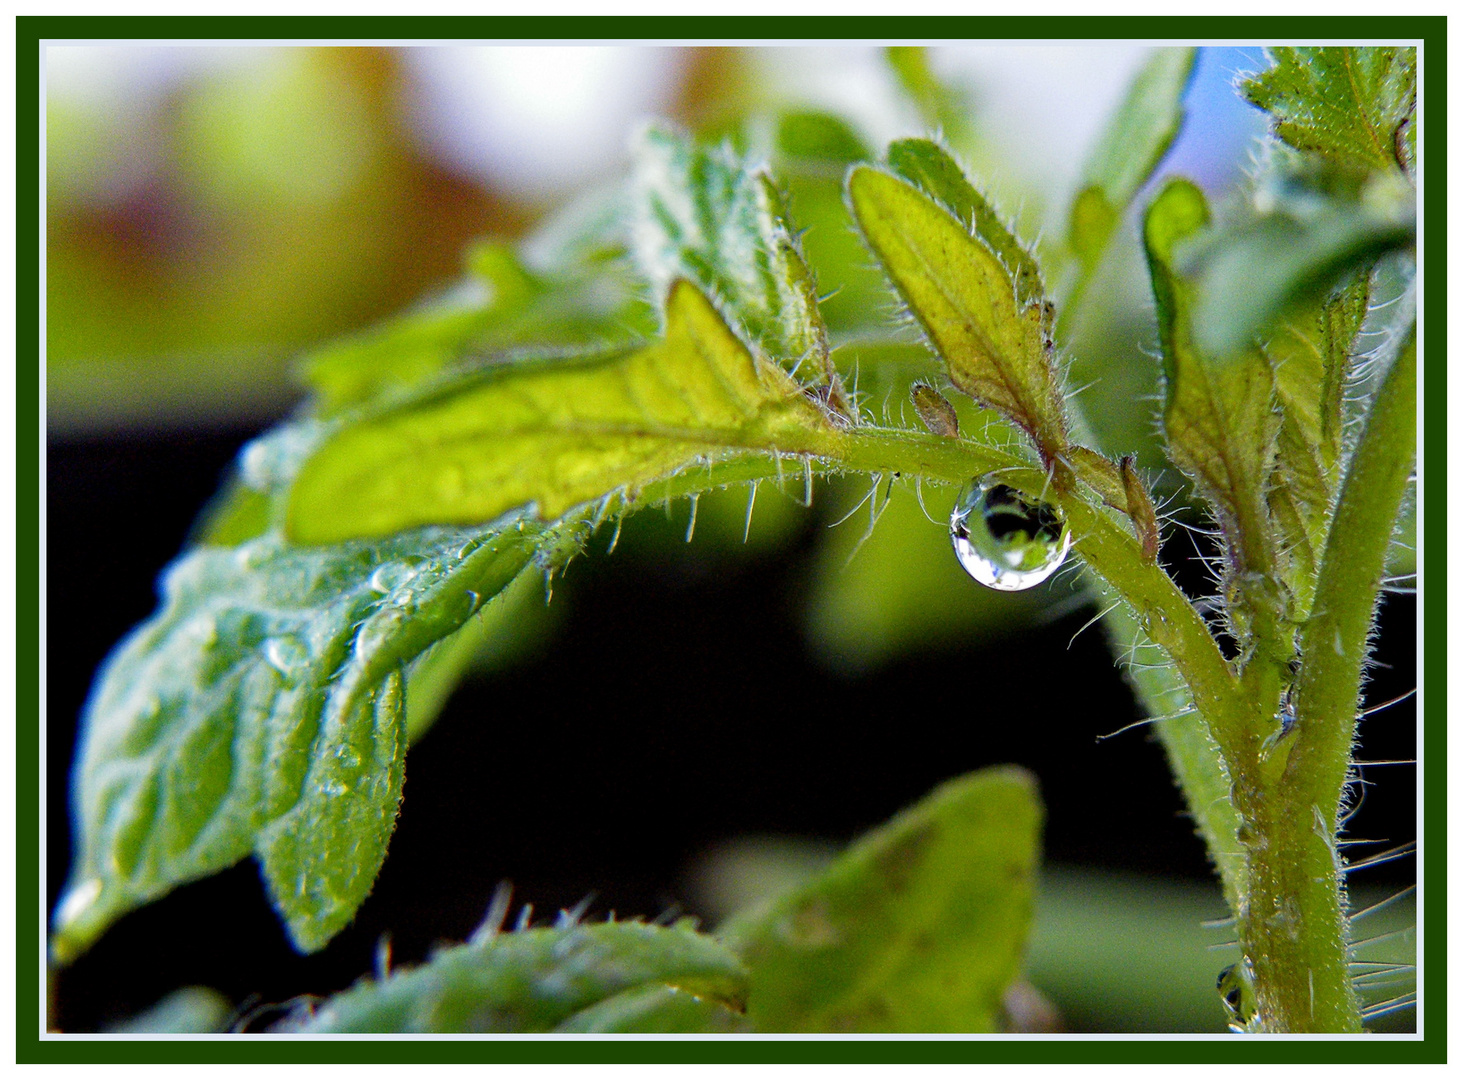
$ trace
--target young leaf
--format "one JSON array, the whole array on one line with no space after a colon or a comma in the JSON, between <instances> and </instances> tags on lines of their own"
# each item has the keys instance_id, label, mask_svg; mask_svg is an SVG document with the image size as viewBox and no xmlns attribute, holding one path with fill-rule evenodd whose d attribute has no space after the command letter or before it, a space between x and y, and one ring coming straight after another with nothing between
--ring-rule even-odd
<instances>
[{"instance_id":1,"label":"young leaf","mask_svg":"<svg viewBox=\"0 0 1463 1080\"><path fill-rule=\"evenodd\" d=\"M1088 158L1069 216L1068 243L1089 273L1099 260L1120 217L1167 152L1180 130L1184 117L1182 100L1192 75L1197 50L1190 48L1157 48L1134 79L1120 108L1114 113Z\"/></svg>"},{"instance_id":2,"label":"young leaf","mask_svg":"<svg viewBox=\"0 0 1463 1080\"><path fill-rule=\"evenodd\" d=\"M88 702L72 792L77 852L70 882L56 913L53 949L59 960L75 956L122 914L186 882L224 869L253 851L260 859L272 900L302 951L318 949L349 921L374 881L396 819L406 747L401 668L430 645L452 633L517 574L531 555L526 538L508 521L497 528L470 530L425 529L379 542L300 550L273 532L234 548L202 547L179 558L164 577L160 609L111 656Z\"/></svg>"},{"instance_id":3,"label":"young leaf","mask_svg":"<svg viewBox=\"0 0 1463 1080\"><path fill-rule=\"evenodd\" d=\"M1238 544L1243 566L1260 570L1268 556L1268 524L1264 494L1274 455L1278 424L1272 405L1273 379L1269 366L1257 351L1249 348L1227 356L1211 356L1197 347L1191 327L1195 287L1174 268L1175 248L1207 227L1210 213L1201 190L1185 179L1171 180L1150 207L1145 222L1145 244L1157 307L1165 382L1163 416L1169 456L1190 477L1226 523L1226 534Z\"/></svg>"},{"instance_id":4,"label":"young leaf","mask_svg":"<svg viewBox=\"0 0 1463 1080\"><path fill-rule=\"evenodd\" d=\"M801 247L808 266L815 269L820 294L818 307L832 335L883 332L887 285L854 230L843 194L843 180L850 164L874 159L861 136L840 118L819 112L796 111L783 114L778 119L769 150L772 172L786 189L789 205L796 207Z\"/></svg>"},{"instance_id":5,"label":"young leaf","mask_svg":"<svg viewBox=\"0 0 1463 1080\"><path fill-rule=\"evenodd\" d=\"M938 202L994 253L1013 282L1021 305L1042 304L1046 298L1038 263L1003 223L985 198L972 186L959 165L940 145L928 139L901 139L890 144L886 155L890 168Z\"/></svg>"},{"instance_id":6,"label":"young leaf","mask_svg":"<svg viewBox=\"0 0 1463 1080\"><path fill-rule=\"evenodd\" d=\"M637 152L633 238L636 258L661 297L667 297L677 279L691 280L718 303L727 318L744 329L751 343L766 356L796 369L806 360L812 360L814 382L838 389L838 377L829 360L827 332L818 309L812 277L803 259L781 195L766 173L739 159L729 146L704 149L673 133L653 128L647 131Z\"/></svg>"},{"instance_id":7,"label":"young leaf","mask_svg":"<svg viewBox=\"0 0 1463 1080\"><path fill-rule=\"evenodd\" d=\"M795 448L810 435L832 429L826 414L784 371L750 354L695 287L681 280L672 286L667 300L666 337L639 347L583 357L507 364L478 371L339 430L305 463L291 491L286 526L294 541L325 544L350 536L381 536L423 523L486 522L509 510L532 503L541 519L553 520L572 507L618 489L630 492L724 450Z\"/></svg>"},{"instance_id":8,"label":"young leaf","mask_svg":"<svg viewBox=\"0 0 1463 1080\"><path fill-rule=\"evenodd\" d=\"M1061 394L1049 334L1051 316L1049 304L1022 301L1021 288L1031 295L1032 280L1017 267L1018 286L996 252L981 238L971 235L949 212L908 182L864 165L851 171L847 185L851 204L862 233L948 367L952 384L984 405L997 410L1030 435L1048 464L1060 456L1068 443Z\"/></svg>"},{"instance_id":9,"label":"young leaf","mask_svg":"<svg viewBox=\"0 0 1463 1080\"><path fill-rule=\"evenodd\" d=\"M734 918L717 932L740 956L751 974L746 1016L758 1031L905 1032L998 1031L1003 992L1019 971L1031 914L1041 813L1032 778L1020 769L992 769L952 781L851 847L823 875L785 895Z\"/></svg>"},{"instance_id":10,"label":"young leaf","mask_svg":"<svg viewBox=\"0 0 1463 1080\"><path fill-rule=\"evenodd\" d=\"M1284 555L1279 568L1296 602L1294 617L1303 619L1309 612L1315 577L1339 483L1342 442L1342 390L1349 369L1351 349L1368 309L1368 277L1363 275L1307 314L1279 326L1263 350L1273 369L1278 403L1282 414L1269 506L1280 534L1278 546Z\"/></svg>"},{"instance_id":11,"label":"young leaf","mask_svg":"<svg viewBox=\"0 0 1463 1080\"><path fill-rule=\"evenodd\" d=\"M643 997L632 1004L625 995L671 988L708 1008L687 1010L656 1001L658 1016L713 1013L713 1009L740 1011L746 992L746 972L733 954L684 920L670 928L625 921L482 935L463 945L441 949L423 966L394 973L381 980L366 980L326 1001L309 1016L281 1028L309 1033L519 1033L555 1031L662 1030L640 1027L630 1015L640 1006L639 1022L645 1022Z\"/></svg>"},{"instance_id":12,"label":"young leaf","mask_svg":"<svg viewBox=\"0 0 1463 1080\"><path fill-rule=\"evenodd\" d=\"M1416 50L1411 47L1277 47L1268 50L1274 66L1242 84L1241 90L1251 102L1272 114L1274 135L1297 149L1313 151L1349 166L1365 169L1411 169L1415 158Z\"/></svg>"},{"instance_id":13,"label":"young leaf","mask_svg":"<svg viewBox=\"0 0 1463 1080\"><path fill-rule=\"evenodd\" d=\"M959 427L958 416L952 404L941 394L931 386L922 382L916 382L911 389L911 400L922 423L933 434L951 438L959 437Z\"/></svg>"}]
</instances>

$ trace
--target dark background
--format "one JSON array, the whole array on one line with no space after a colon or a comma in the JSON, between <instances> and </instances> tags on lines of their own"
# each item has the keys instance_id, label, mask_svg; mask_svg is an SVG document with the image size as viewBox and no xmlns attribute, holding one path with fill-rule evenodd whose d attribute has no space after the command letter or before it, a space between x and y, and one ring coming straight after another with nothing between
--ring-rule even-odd
<instances>
[{"instance_id":1,"label":"dark background","mask_svg":"<svg viewBox=\"0 0 1463 1080\"><path fill-rule=\"evenodd\" d=\"M1017 761L1037 773L1048 810L1044 854L1048 861L1207 880L1207 863L1158 748L1142 729L1100 743L1094 737L1140 718L1099 630L1069 640L1091 610L987 644L894 662L864 677L836 674L811 659L798 616L812 547L822 523L812 519L787 550L732 555L694 543L675 549L625 542L614 555L576 560L554 595L568 610L545 650L498 675L468 681L409 758L402 815L382 875L353 925L316 957L296 956L268 905L253 861L187 887L123 919L55 982L54 1019L66 1031L96 1030L140 1011L180 985L212 985L237 1002L336 991L371 969L377 940L389 931L396 963L421 960L434 942L463 939L481 919L495 885L505 880L543 916L595 894L590 913L656 916L690 906L686 869L710 844L749 833L848 840L918 798L943 779L989 764ZM47 888L53 906L70 860L65 792L77 718L97 666L124 633L153 610L155 576L179 550L196 515L252 429L52 441L47 463ZM1369 702L1385 701L1415 686L1415 601L1402 594L1386 599ZM1353 836L1402 842L1415 837L1414 768L1371 769L1376 783L1350 827ZM1416 713L1411 699L1363 722L1359 759L1412 758ZM1410 879L1411 860L1369 872L1369 884ZM1181 536L1164 550L1169 563L1191 559L1191 543Z\"/></svg>"}]
</instances>

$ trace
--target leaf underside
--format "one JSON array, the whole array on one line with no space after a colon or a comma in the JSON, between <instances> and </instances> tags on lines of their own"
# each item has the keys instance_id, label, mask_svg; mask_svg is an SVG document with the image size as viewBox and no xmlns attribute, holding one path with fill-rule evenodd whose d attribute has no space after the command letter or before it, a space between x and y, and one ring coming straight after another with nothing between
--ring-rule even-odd
<instances>
[{"instance_id":1,"label":"leaf underside","mask_svg":"<svg viewBox=\"0 0 1463 1080\"><path fill-rule=\"evenodd\" d=\"M81 951L117 917L180 884L224 869L252 852L259 858L268 890L298 948L317 949L348 922L374 882L396 819L406 746L402 683L404 666L435 642L451 634L522 569L533 550L511 521L495 528L419 530L378 542L353 542L320 549L295 549L274 532L234 548L202 547L184 556L166 573L159 611L132 634L109 660L86 709L72 795L78 854L56 917L54 951L63 960Z\"/></svg>"},{"instance_id":2,"label":"leaf underside","mask_svg":"<svg viewBox=\"0 0 1463 1080\"><path fill-rule=\"evenodd\" d=\"M811 361L808 376L819 383L837 379L828 360L827 333L819 313L811 274L804 261L781 194L767 174L742 160L729 147L705 148L671 132L651 127L643 136L636 157L632 235L637 262L660 296L667 296L678 279L689 280L720 305L727 318L744 330L750 343L765 356L798 368L805 360Z\"/></svg>"}]
</instances>

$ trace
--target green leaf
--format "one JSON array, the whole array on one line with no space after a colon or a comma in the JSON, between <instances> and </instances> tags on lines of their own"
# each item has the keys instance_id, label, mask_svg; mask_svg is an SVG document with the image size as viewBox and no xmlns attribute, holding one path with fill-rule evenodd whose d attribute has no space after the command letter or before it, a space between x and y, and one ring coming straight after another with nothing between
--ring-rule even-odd
<instances>
[{"instance_id":1,"label":"green leaf","mask_svg":"<svg viewBox=\"0 0 1463 1080\"><path fill-rule=\"evenodd\" d=\"M903 89L919 110L928 129L942 131L952 140L960 142L970 134L972 103L967 95L943 82L930 67L928 49L918 46L891 46L884 50L885 58Z\"/></svg>"},{"instance_id":2,"label":"green leaf","mask_svg":"<svg viewBox=\"0 0 1463 1080\"><path fill-rule=\"evenodd\" d=\"M602 264L576 266L547 273L533 272L509 246L497 242L479 245L468 258L473 277L445 296L417 310L321 349L306 360L302 371L316 393L316 410L326 416L382 396L398 395L455 368L479 364L519 347L607 345L627 341L633 331L651 332L654 313L634 296L625 268Z\"/></svg>"},{"instance_id":3,"label":"green leaf","mask_svg":"<svg viewBox=\"0 0 1463 1080\"><path fill-rule=\"evenodd\" d=\"M788 110L777 117L774 150L779 164L791 166L790 171L804 175L820 171L840 184L847 164L872 158L872 153L860 135L842 118L828 113L806 110ZM778 175L782 177L784 170L779 168Z\"/></svg>"},{"instance_id":4,"label":"green leaf","mask_svg":"<svg viewBox=\"0 0 1463 1080\"><path fill-rule=\"evenodd\" d=\"M860 230L946 364L953 384L983 405L995 409L1030 434L1047 463L1060 456L1068 443L1061 394L1050 335L1051 305L1024 301L997 252L981 237L973 235L949 212L911 184L872 167L855 167L848 179L849 196ZM1032 282L1016 268L1027 296L1032 295Z\"/></svg>"},{"instance_id":5,"label":"green leaf","mask_svg":"<svg viewBox=\"0 0 1463 1080\"><path fill-rule=\"evenodd\" d=\"M362 982L326 1001L309 1016L283 1028L308 1033L519 1033L555 1031L658 1030L636 1026L646 1019L644 998L627 999L627 993L674 988L687 998L721 1009L741 1010L746 991L746 973L736 957L713 939L694 930L689 919L668 928L636 922L611 922L500 933L480 930L469 943L439 950L426 964ZM704 1013L695 1005L682 1008L657 1001L656 1015L668 1018Z\"/></svg>"},{"instance_id":6,"label":"green leaf","mask_svg":"<svg viewBox=\"0 0 1463 1080\"><path fill-rule=\"evenodd\" d=\"M786 186L788 204L797 210L801 249L821 292L818 307L831 335L865 333L876 328L882 331L887 313L887 284L876 266L872 264L853 224L843 193L843 180L850 164L874 158L861 136L840 118L817 112L790 112L780 116L768 150L774 175Z\"/></svg>"},{"instance_id":7,"label":"green leaf","mask_svg":"<svg viewBox=\"0 0 1463 1080\"><path fill-rule=\"evenodd\" d=\"M959 165L944 148L928 139L901 139L889 145L887 155L889 165L898 175L914 184L948 211L993 252L1014 284L1019 303L1023 305L1042 304L1046 298L1039 266L1034 258L1004 224L986 199L972 186Z\"/></svg>"},{"instance_id":8,"label":"green leaf","mask_svg":"<svg viewBox=\"0 0 1463 1080\"><path fill-rule=\"evenodd\" d=\"M554 1029L559 1034L625 1034L638 1033L661 1034L745 1034L751 1030L741 1013L709 998L696 996L678 988L660 985L651 985L628 990L590 1006L567 1019Z\"/></svg>"},{"instance_id":9,"label":"green leaf","mask_svg":"<svg viewBox=\"0 0 1463 1080\"><path fill-rule=\"evenodd\" d=\"M1185 179L1170 180L1150 207L1145 222L1145 244L1156 302L1165 378L1163 416L1169 457L1193 480L1203 496L1214 505L1226 527L1226 535L1239 545L1245 566L1258 570L1267 556L1269 534L1265 498L1279 426L1273 407L1273 376L1260 352L1251 348L1225 356L1210 355L1196 344L1191 327L1196 287L1174 268L1174 249L1207 228L1210 213L1201 190Z\"/></svg>"},{"instance_id":10,"label":"green leaf","mask_svg":"<svg viewBox=\"0 0 1463 1080\"><path fill-rule=\"evenodd\" d=\"M1017 768L991 769L952 781L852 846L822 876L782 897L734 918L718 932L751 971L746 1015L758 1031L897 1032L994 1031L1000 1027L1002 993L1019 972L1031 914L1041 813L1032 777Z\"/></svg>"},{"instance_id":11,"label":"green leaf","mask_svg":"<svg viewBox=\"0 0 1463 1080\"><path fill-rule=\"evenodd\" d=\"M234 1005L216 990L201 986L190 986L174 991L143 1012L111 1028L110 1032L136 1035L159 1034L213 1034L226 1032L235 1013Z\"/></svg>"},{"instance_id":12,"label":"green leaf","mask_svg":"<svg viewBox=\"0 0 1463 1080\"><path fill-rule=\"evenodd\" d=\"M1271 176L1271 187L1261 189L1256 199L1260 212L1231 221L1183 254L1182 271L1195 281L1198 294L1193 313L1194 337L1200 348L1218 357L1248 346L1283 314L1311 308L1331 291L1388 252L1409 249L1415 245L1415 196L1409 184L1395 174L1382 174L1361 185L1337 184L1334 176L1285 171Z\"/></svg>"},{"instance_id":13,"label":"green leaf","mask_svg":"<svg viewBox=\"0 0 1463 1080\"><path fill-rule=\"evenodd\" d=\"M1263 348L1274 373L1277 398L1282 414L1269 506L1279 532L1280 570L1296 602L1294 617L1303 618L1309 614L1316 574L1340 480L1342 447L1342 390L1349 372L1352 347L1367 311L1369 291L1366 274L1305 314L1279 326Z\"/></svg>"},{"instance_id":14,"label":"green leaf","mask_svg":"<svg viewBox=\"0 0 1463 1080\"><path fill-rule=\"evenodd\" d=\"M519 572L530 557L534 532L519 519L483 530L426 529L382 541L309 549L291 547L275 532L233 548L200 547L178 559L164 575L159 610L110 657L87 705L72 790L76 856L69 885L56 911L53 951L63 962L81 952L118 917L180 884L224 869L252 852L259 858L272 901L300 950L317 950L348 922L372 886L396 820L406 748L402 668L432 644L451 634Z\"/></svg>"},{"instance_id":15,"label":"green leaf","mask_svg":"<svg viewBox=\"0 0 1463 1080\"><path fill-rule=\"evenodd\" d=\"M377 536L426 523L476 523L530 503L542 519L553 520L572 507L619 490L630 500L642 486L727 450L794 449L811 434L832 430L827 416L785 372L748 352L705 298L689 283L677 282L667 298L666 338L637 347L594 355L500 365L467 375L410 401L380 411L338 431L305 463L291 491L287 520L291 538L304 543L327 543L350 536Z\"/></svg>"},{"instance_id":16,"label":"green leaf","mask_svg":"<svg viewBox=\"0 0 1463 1080\"><path fill-rule=\"evenodd\" d=\"M765 356L797 370L805 360L811 361L813 381L833 386L838 378L828 359L827 332L817 306L816 291L781 195L769 176L738 157L730 146L703 148L673 133L653 128L646 132L637 151L633 237L636 257L661 298L667 297L678 279L690 280L717 302L726 318L743 329L749 341Z\"/></svg>"},{"instance_id":17,"label":"green leaf","mask_svg":"<svg viewBox=\"0 0 1463 1080\"><path fill-rule=\"evenodd\" d=\"M1189 48L1156 48L1130 86L1122 105L1114 113L1090 154L1069 216L1068 243L1089 272L1101 257L1119 219L1170 148L1180 129L1185 115L1182 102L1192 74L1197 49Z\"/></svg>"},{"instance_id":18,"label":"green leaf","mask_svg":"<svg viewBox=\"0 0 1463 1080\"><path fill-rule=\"evenodd\" d=\"M1242 93L1254 104L1271 113L1274 135L1298 149L1316 152L1348 166L1364 169L1411 169L1415 159L1416 49L1411 47L1276 47L1268 50L1274 66L1242 84Z\"/></svg>"}]
</instances>

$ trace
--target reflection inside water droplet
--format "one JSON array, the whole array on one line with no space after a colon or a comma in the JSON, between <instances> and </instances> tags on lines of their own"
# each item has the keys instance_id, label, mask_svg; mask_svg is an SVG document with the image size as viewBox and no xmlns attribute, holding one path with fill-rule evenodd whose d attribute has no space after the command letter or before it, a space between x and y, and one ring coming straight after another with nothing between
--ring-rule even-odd
<instances>
[{"instance_id":1,"label":"reflection inside water droplet","mask_svg":"<svg viewBox=\"0 0 1463 1080\"><path fill-rule=\"evenodd\" d=\"M288 634L268 639L264 645L264 655L268 662L283 674L292 677L309 664L309 654L307 648L299 639Z\"/></svg>"},{"instance_id":2,"label":"reflection inside water droplet","mask_svg":"<svg viewBox=\"0 0 1463 1080\"><path fill-rule=\"evenodd\" d=\"M980 583L1001 591L1017 591L1033 587L1048 578L1063 562L1071 543L1070 531L1056 506L1028 498L1007 485L986 477L973 480L959 494L951 515L950 530L953 547L962 567Z\"/></svg>"},{"instance_id":3,"label":"reflection inside water droplet","mask_svg":"<svg viewBox=\"0 0 1463 1080\"><path fill-rule=\"evenodd\" d=\"M1248 1029L1258 1010L1252 967L1247 958L1223 969L1218 977L1217 988L1229 1019L1230 1031L1242 1032Z\"/></svg>"},{"instance_id":4,"label":"reflection inside water droplet","mask_svg":"<svg viewBox=\"0 0 1463 1080\"><path fill-rule=\"evenodd\" d=\"M103 889L103 882L96 878L89 878L76 886L63 897L57 907L55 919L58 928L66 927L80 919L95 903L100 896Z\"/></svg>"},{"instance_id":5,"label":"reflection inside water droplet","mask_svg":"<svg viewBox=\"0 0 1463 1080\"><path fill-rule=\"evenodd\" d=\"M419 574L417 568L407 563L394 562L383 564L373 573L369 582L370 589L383 594L393 593Z\"/></svg>"}]
</instances>

